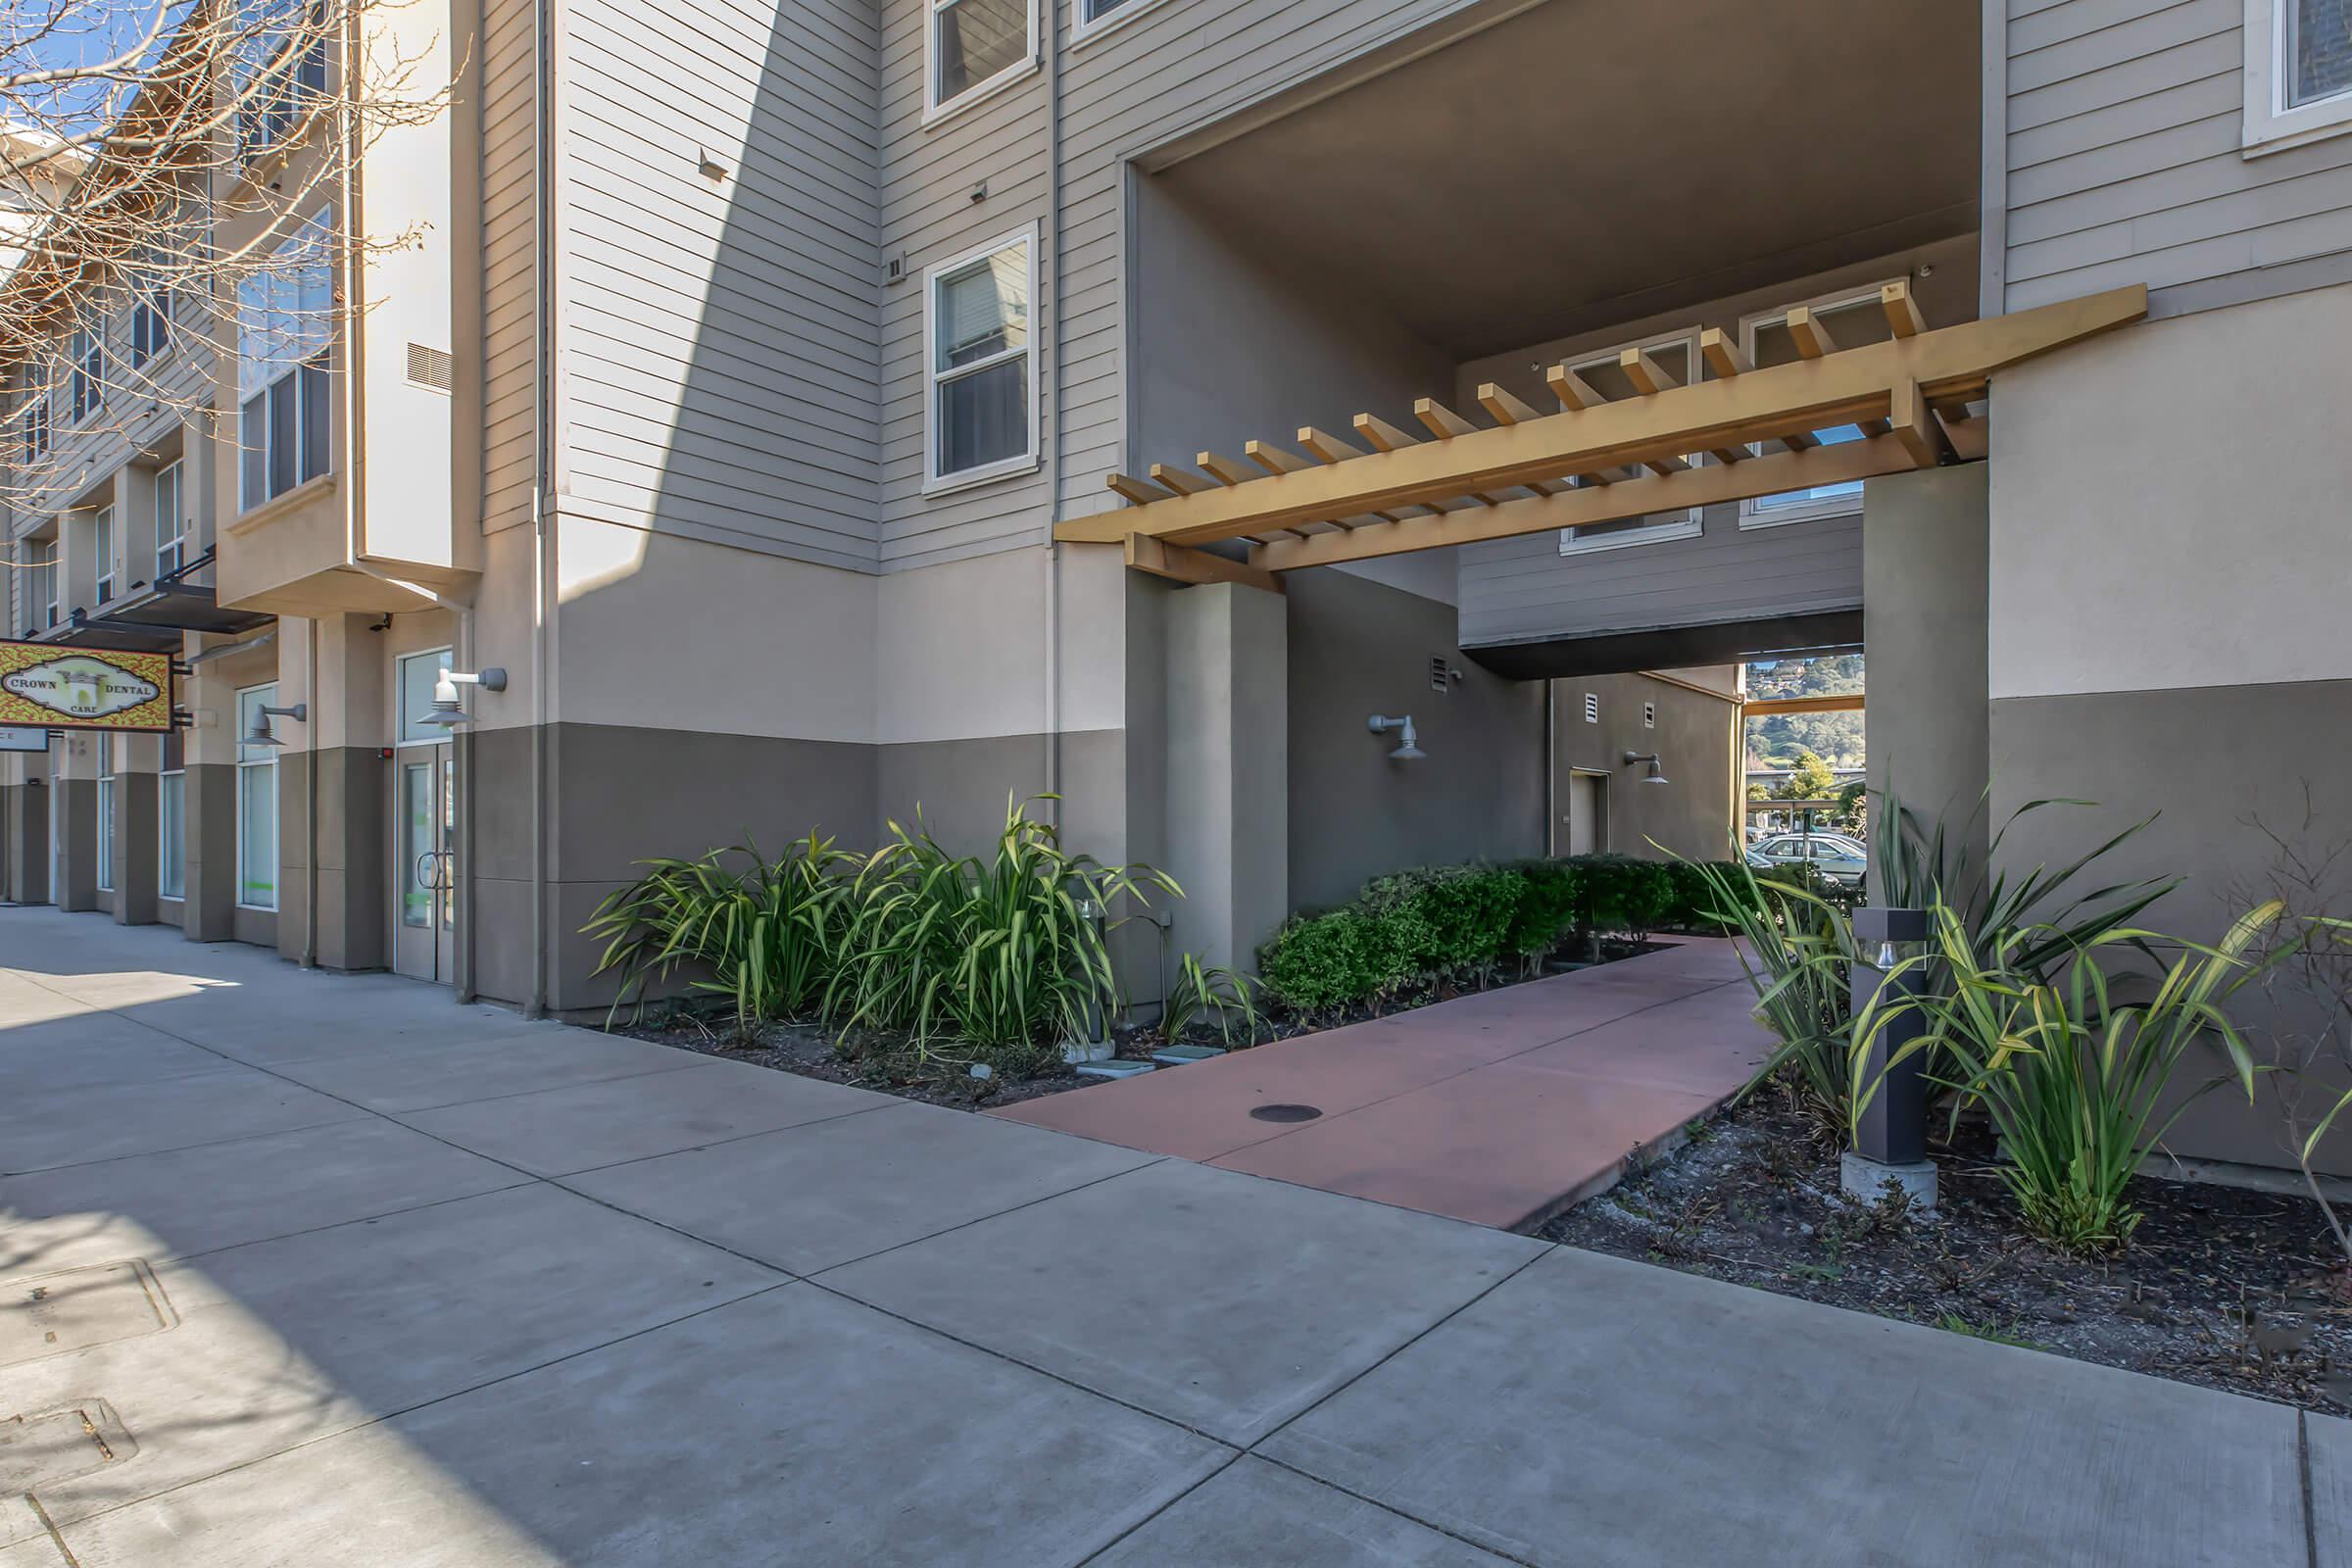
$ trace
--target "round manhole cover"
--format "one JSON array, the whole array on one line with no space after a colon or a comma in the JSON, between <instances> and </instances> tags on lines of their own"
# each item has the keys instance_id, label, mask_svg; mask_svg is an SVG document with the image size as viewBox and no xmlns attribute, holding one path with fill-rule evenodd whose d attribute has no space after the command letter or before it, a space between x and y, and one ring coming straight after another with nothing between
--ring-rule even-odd
<instances>
[{"instance_id":1,"label":"round manhole cover","mask_svg":"<svg viewBox=\"0 0 2352 1568\"><path fill-rule=\"evenodd\" d=\"M1249 1113L1253 1119L1278 1123L1298 1123L1318 1118L1323 1113L1317 1106L1296 1103L1272 1103L1253 1108Z\"/></svg>"}]
</instances>

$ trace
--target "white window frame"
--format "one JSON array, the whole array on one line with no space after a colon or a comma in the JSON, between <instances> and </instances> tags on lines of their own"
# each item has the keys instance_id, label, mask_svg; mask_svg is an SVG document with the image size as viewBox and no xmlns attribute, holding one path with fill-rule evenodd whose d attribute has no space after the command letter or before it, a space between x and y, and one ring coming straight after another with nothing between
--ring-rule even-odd
<instances>
[{"instance_id":1,"label":"white window frame","mask_svg":"<svg viewBox=\"0 0 2352 1568\"><path fill-rule=\"evenodd\" d=\"M1040 229L1036 221L924 269L923 276L924 455L923 494L934 496L1038 470L1041 465L1040 436L1042 402L1039 377L1040 307L1038 295ZM1030 316L1023 347L943 372L939 368L937 300L939 278L1016 245L1025 246ZM938 389L943 380L960 379L1018 357L1027 358L1027 443L1023 453L950 474L940 474L940 432Z\"/></svg>"},{"instance_id":2,"label":"white window frame","mask_svg":"<svg viewBox=\"0 0 2352 1568\"><path fill-rule=\"evenodd\" d=\"M118 772L113 736L100 735L98 739L99 770L96 781L98 794L95 884L97 891L111 893L115 890L115 839L119 812Z\"/></svg>"},{"instance_id":3,"label":"white window frame","mask_svg":"<svg viewBox=\"0 0 2352 1568\"><path fill-rule=\"evenodd\" d=\"M104 410L105 401L103 333L85 326L75 330L69 344L71 423L76 427Z\"/></svg>"},{"instance_id":4,"label":"white window frame","mask_svg":"<svg viewBox=\"0 0 2352 1568\"><path fill-rule=\"evenodd\" d=\"M103 606L113 598L119 572L115 564L115 510L111 504L97 508L92 516L90 536L92 544L94 600L97 605Z\"/></svg>"},{"instance_id":5,"label":"white window frame","mask_svg":"<svg viewBox=\"0 0 2352 1568\"><path fill-rule=\"evenodd\" d=\"M2244 0L2242 156L2251 159L2352 130L2352 88L2291 108L2285 102L2291 71L2286 55L2289 28L2282 9L2294 0Z\"/></svg>"},{"instance_id":6,"label":"white window frame","mask_svg":"<svg viewBox=\"0 0 2352 1568\"><path fill-rule=\"evenodd\" d=\"M19 416L19 451L21 464L31 466L46 457L50 451L52 434L50 393L46 387L41 387L28 396Z\"/></svg>"},{"instance_id":7,"label":"white window frame","mask_svg":"<svg viewBox=\"0 0 2352 1568\"><path fill-rule=\"evenodd\" d=\"M145 270L134 275L129 339L129 366L137 370L168 357L177 336L172 330L174 294L168 284L150 280L153 273L162 271L165 263L159 254L150 251Z\"/></svg>"},{"instance_id":8,"label":"white window frame","mask_svg":"<svg viewBox=\"0 0 2352 1568\"><path fill-rule=\"evenodd\" d=\"M253 748L264 755L249 759L245 746L238 744L235 764L236 770L234 855L235 904L239 907L273 913L277 910L276 880L282 865L282 824L278 815L276 756L267 749ZM281 861L271 868L272 902L265 906L247 902L247 794L253 788L269 789L273 857ZM267 692L264 705L273 705L277 684L274 680L237 689L232 710L237 723L242 724L247 695ZM255 778L265 772L267 779Z\"/></svg>"},{"instance_id":9,"label":"white window frame","mask_svg":"<svg viewBox=\"0 0 2352 1568\"><path fill-rule=\"evenodd\" d=\"M62 617L59 543L58 535L53 533L47 540L33 539L25 541L27 572L26 610L31 628L36 631L56 626ZM45 559L37 559L45 544L47 553Z\"/></svg>"},{"instance_id":10,"label":"white window frame","mask_svg":"<svg viewBox=\"0 0 2352 1568\"><path fill-rule=\"evenodd\" d=\"M1116 29L1163 4L1165 0L1126 0L1115 9L1100 17L1088 18L1087 11L1090 0L1071 0L1070 47L1075 49Z\"/></svg>"},{"instance_id":11,"label":"white window frame","mask_svg":"<svg viewBox=\"0 0 2352 1568\"><path fill-rule=\"evenodd\" d=\"M435 728L422 735L411 735L406 732L419 715L408 711L404 698L406 671L411 664L422 661L431 661L436 676L442 667L454 668L453 650L450 646L395 656L392 688L395 709L392 727L393 743L396 749L430 746L448 743L452 732L446 728Z\"/></svg>"},{"instance_id":12,"label":"white window frame","mask_svg":"<svg viewBox=\"0 0 2352 1568\"><path fill-rule=\"evenodd\" d=\"M938 99L940 18L959 0L924 0L924 103L923 123L927 126L938 123L1020 82L1036 73L1041 67L1039 0L1026 0L1027 52L1022 59L947 99Z\"/></svg>"},{"instance_id":13,"label":"white window frame","mask_svg":"<svg viewBox=\"0 0 2352 1568\"><path fill-rule=\"evenodd\" d=\"M1863 509L1863 495L1859 490L1848 496L1836 496L1767 508L1761 504L1769 497L1749 497L1739 502L1739 525L1743 531L1860 514ZM1886 279L1809 299L1794 301L1742 317L1740 322L1740 350L1749 364L1755 363L1757 333L1764 327L1785 322L1789 314L1801 308L1819 313L1878 304L1886 283L1895 279ZM1763 444L1748 443L1750 452L1762 455Z\"/></svg>"},{"instance_id":14,"label":"white window frame","mask_svg":"<svg viewBox=\"0 0 2352 1568\"><path fill-rule=\"evenodd\" d=\"M297 295L291 308L281 311L277 297L240 297L236 305L238 514L242 515L291 493L334 469L334 340L340 323L334 298L335 283L331 243L333 215L323 208L298 223L274 253L280 259L306 245L318 245L323 296L317 321L310 318L289 269L260 274L240 285L270 296L280 291ZM282 385L294 402L294 479L286 488L270 495L269 401ZM317 471L304 472L312 433L303 394L305 370L316 370L325 382L318 413L327 422ZM246 387L249 326L259 318L263 332L297 352L274 352L267 362L270 372L252 392ZM263 402L262 495L248 493L250 448L245 441L244 419L248 405L257 399Z\"/></svg>"},{"instance_id":15,"label":"white window frame","mask_svg":"<svg viewBox=\"0 0 2352 1568\"><path fill-rule=\"evenodd\" d=\"M1703 533L1703 507L1688 509L1680 518L1667 514L1637 527L1617 526L1617 520L1595 525L1610 530L1580 539L1574 526L1558 531L1558 551L1563 557L1649 545L1698 537ZM1702 373L1698 343L1701 327L1694 325L1646 336L1577 356L1564 362L1571 372L1615 362L1628 348L1652 351L1665 346L1686 350L1686 374L1696 377Z\"/></svg>"},{"instance_id":16,"label":"white window frame","mask_svg":"<svg viewBox=\"0 0 2352 1568\"><path fill-rule=\"evenodd\" d=\"M188 521L185 511L186 503L184 460L174 460L156 469L153 492L155 553L154 579L160 579L184 567L187 559ZM168 552L171 564L166 564Z\"/></svg>"}]
</instances>

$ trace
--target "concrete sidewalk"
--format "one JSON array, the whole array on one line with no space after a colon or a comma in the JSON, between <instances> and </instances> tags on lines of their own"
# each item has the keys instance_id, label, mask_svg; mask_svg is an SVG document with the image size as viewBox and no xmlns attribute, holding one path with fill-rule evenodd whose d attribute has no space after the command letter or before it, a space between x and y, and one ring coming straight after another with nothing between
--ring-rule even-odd
<instances>
[{"instance_id":1,"label":"concrete sidewalk","mask_svg":"<svg viewBox=\"0 0 2352 1568\"><path fill-rule=\"evenodd\" d=\"M1016 1103L997 1113L1012 1120L1505 1230L1533 1230L1559 1211L1613 1185L1633 1159L1678 1141L1684 1127L1736 1095L1769 1055L1771 1038L1753 1018L1754 992L1729 940L1680 936L1664 952L1481 993L1184 1066ZM1262 1119L1271 1105L1311 1119L1285 1122Z\"/></svg>"},{"instance_id":2,"label":"concrete sidewalk","mask_svg":"<svg viewBox=\"0 0 2352 1568\"><path fill-rule=\"evenodd\" d=\"M1796 1301L1362 1200L473 1007L395 979L303 974L263 954L38 909L0 912L0 1568L844 1564L1915 1564L2351 1565L2352 1427L2278 1407Z\"/></svg>"}]
</instances>

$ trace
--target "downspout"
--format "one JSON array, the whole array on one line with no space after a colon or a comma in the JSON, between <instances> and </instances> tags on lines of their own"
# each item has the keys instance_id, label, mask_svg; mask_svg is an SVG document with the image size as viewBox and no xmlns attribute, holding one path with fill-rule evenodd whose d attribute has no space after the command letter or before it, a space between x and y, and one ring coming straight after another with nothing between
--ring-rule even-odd
<instances>
[{"instance_id":1,"label":"downspout","mask_svg":"<svg viewBox=\"0 0 2352 1568\"><path fill-rule=\"evenodd\" d=\"M553 52L549 42L554 0L533 0L536 113L534 147L534 297L533 367L534 470L531 495L533 568L531 795L530 799L532 972L526 1017L539 1018L548 1013L548 868L546 847L548 808L548 635L550 553L547 534L546 496L552 478L550 398L553 265L552 212Z\"/></svg>"},{"instance_id":2,"label":"downspout","mask_svg":"<svg viewBox=\"0 0 2352 1568\"><path fill-rule=\"evenodd\" d=\"M1045 791L1057 797L1061 790L1062 740L1058 671L1060 639L1059 544L1054 533L1061 516L1064 436L1064 330L1061 318L1064 275L1062 199L1063 184L1060 9L1045 7L1049 127L1049 212L1046 228L1052 264L1051 305L1052 313L1051 360L1052 411L1043 641L1044 662ZM1063 819L1058 799L1045 802L1050 819L1058 827Z\"/></svg>"},{"instance_id":3,"label":"downspout","mask_svg":"<svg viewBox=\"0 0 2352 1568\"><path fill-rule=\"evenodd\" d=\"M1544 730L1544 767L1545 823L1544 834L1546 858L1556 858L1557 852L1558 804L1556 791L1557 771L1557 679L1546 676Z\"/></svg>"},{"instance_id":4,"label":"downspout","mask_svg":"<svg viewBox=\"0 0 2352 1568\"><path fill-rule=\"evenodd\" d=\"M324 723L319 659L318 619L312 617L307 622L309 704L313 721L303 726L307 749L306 783L306 831L308 850L305 942L299 967L309 969L317 967L318 948L320 846L318 773L321 752L319 735Z\"/></svg>"}]
</instances>

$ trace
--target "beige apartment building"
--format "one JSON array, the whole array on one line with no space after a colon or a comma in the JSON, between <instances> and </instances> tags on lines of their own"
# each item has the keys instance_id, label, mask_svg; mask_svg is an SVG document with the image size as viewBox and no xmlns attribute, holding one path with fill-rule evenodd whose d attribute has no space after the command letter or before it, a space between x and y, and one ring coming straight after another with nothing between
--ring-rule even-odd
<instances>
[{"instance_id":1,"label":"beige apartment building","mask_svg":"<svg viewBox=\"0 0 2352 1568\"><path fill-rule=\"evenodd\" d=\"M5 766L7 892L561 1011L603 1004L579 924L639 858L823 830L856 845L917 811L943 839L977 846L1012 797L1047 791L1075 848L1171 868L1189 891L1168 923L1127 929L1140 1001L1158 946L1243 961L1279 920L1400 864L1590 849L1718 854L1735 828L1740 661L1867 647L1873 775L1931 812L2063 794L2102 802L2096 830L2162 808L2128 869L2189 873L2169 922L2207 929L2267 854L2257 827L2345 818L2352 642L2339 633L2352 450L2335 437L2352 308L2352 53L2336 0L1988 0L1984 6L1603 0L699 0L666 20L605 0L406 10L458 66L450 114L388 138L320 222L421 227L422 243L320 286L369 305L298 358L171 367L216 384L212 416L80 436L69 390L10 425L12 463L40 443L60 484L8 520L17 572L8 635L174 647L192 725L168 742L63 736ZM441 669L505 675L462 689L459 726L423 725ZM293 412L243 442L244 410L282 395ZM1421 759L1367 720L1411 715Z\"/></svg>"}]
</instances>

